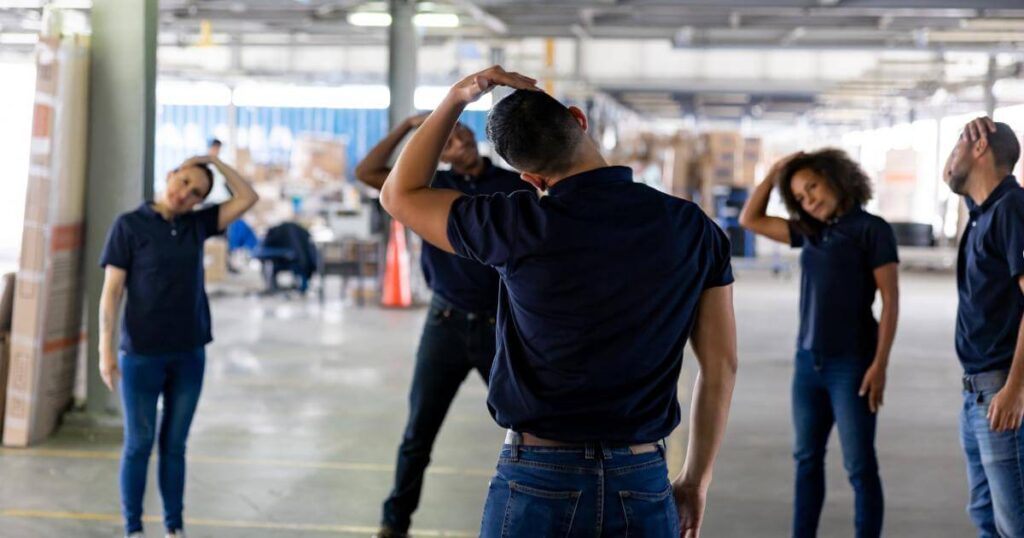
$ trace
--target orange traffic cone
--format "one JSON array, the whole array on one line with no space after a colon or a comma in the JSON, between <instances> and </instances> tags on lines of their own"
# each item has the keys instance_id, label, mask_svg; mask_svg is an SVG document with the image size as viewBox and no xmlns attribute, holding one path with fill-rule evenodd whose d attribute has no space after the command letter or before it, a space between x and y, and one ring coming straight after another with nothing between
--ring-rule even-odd
<instances>
[{"instance_id":1,"label":"orange traffic cone","mask_svg":"<svg viewBox=\"0 0 1024 538\"><path fill-rule=\"evenodd\" d=\"M392 220L389 241L387 246L386 261L382 297L382 306L402 308L412 306L409 266L409 255L407 250L404 226L396 220Z\"/></svg>"}]
</instances>

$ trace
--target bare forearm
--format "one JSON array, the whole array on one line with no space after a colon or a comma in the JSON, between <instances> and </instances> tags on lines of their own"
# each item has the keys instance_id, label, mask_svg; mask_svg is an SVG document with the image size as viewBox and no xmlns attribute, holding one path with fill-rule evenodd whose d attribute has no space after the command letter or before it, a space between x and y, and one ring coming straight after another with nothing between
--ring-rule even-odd
<instances>
[{"instance_id":1,"label":"bare forearm","mask_svg":"<svg viewBox=\"0 0 1024 538\"><path fill-rule=\"evenodd\" d=\"M881 364L887 365L890 355L896 331L899 312L898 300L884 302L879 323L879 330L878 339L875 356L875 361L881 361Z\"/></svg>"},{"instance_id":2,"label":"bare forearm","mask_svg":"<svg viewBox=\"0 0 1024 538\"><path fill-rule=\"evenodd\" d=\"M1014 356L1008 378L1007 384L1019 389L1024 389L1024 359L1024 318L1023 316L1018 331L1018 336L1016 344Z\"/></svg>"},{"instance_id":3,"label":"bare forearm","mask_svg":"<svg viewBox=\"0 0 1024 538\"><path fill-rule=\"evenodd\" d=\"M411 129L409 121L403 121L368 152L355 168L355 175L358 180L371 187L381 189L389 172L388 161L398 146Z\"/></svg>"},{"instance_id":4,"label":"bare forearm","mask_svg":"<svg viewBox=\"0 0 1024 538\"><path fill-rule=\"evenodd\" d=\"M217 159L212 162L218 170L225 178L228 188L232 195L232 199L237 199L254 202L258 199L258 195L248 182L232 167Z\"/></svg>"},{"instance_id":5,"label":"bare forearm","mask_svg":"<svg viewBox=\"0 0 1024 538\"><path fill-rule=\"evenodd\" d=\"M120 294L103 294L100 304L99 313L99 350L101 354L113 352L116 347L114 343L115 333L118 320L118 314L121 296Z\"/></svg>"},{"instance_id":6,"label":"bare forearm","mask_svg":"<svg viewBox=\"0 0 1024 538\"><path fill-rule=\"evenodd\" d=\"M774 183L771 177L767 177L757 186L744 206L741 213L740 218L741 224L747 225L755 220L766 216L771 193Z\"/></svg>"},{"instance_id":7,"label":"bare forearm","mask_svg":"<svg viewBox=\"0 0 1024 538\"><path fill-rule=\"evenodd\" d=\"M690 429L686 456L682 471L676 480L677 483L705 487L710 483L714 464L725 431L735 380L735 371L723 369L708 376L699 374L695 383L690 420Z\"/></svg>"}]
</instances>

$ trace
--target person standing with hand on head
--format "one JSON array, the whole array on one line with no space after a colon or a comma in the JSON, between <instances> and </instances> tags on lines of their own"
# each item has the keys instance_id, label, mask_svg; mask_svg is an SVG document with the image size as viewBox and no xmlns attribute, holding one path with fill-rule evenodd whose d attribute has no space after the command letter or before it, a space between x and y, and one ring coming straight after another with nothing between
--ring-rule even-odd
<instances>
[{"instance_id":1,"label":"person standing with hand on head","mask_svg":"<svg viewBox=\"0 0 1024 538\"><path fill-rule=\"evenodd\" d=\"M827 442L834 423L838 426L844 464L855 495L855 533L858 538L877 537L882 533L884 501L875 448L876 417L883 400L889 356L896 332L899 304L897 244L893 230L885 220L862 210L872 193L867 175L841 150L829 149L792 155L775 164L747 202L740 216L741 225L758 234L801 249L800 326L791 395L792 415L796 432L794 454L796 469L792 536L796 538L816 536L825 496L824 460ZM790 213L789 220L766 215L771 190L777 186ZM877 290L883 299L880 322L875 320L872 309Z\"/></svg>"},{"instance_id":2,"label":"person standing with hand on head","mask_svg":"<svg viewBox=\"0 0 1024 538\"><path fill-rule=\"evenodd\" d=\"M488 408L498 424L508 429L485 504L480 533L483 537L593 536L698 537L712 469L725 428L737 366L728 238L696 205L634 182L629 168L609 166L587 133L588 119L578 107L567 107L535 87L535 80L495 66L457 82L408 143L382 187L381 202L391 214L440 249L496 268L500 276L497 322L498 343L489 385ZM497 152L544 196L528 193L474 195L430 186L431 175L464 107L499 84L516 90L493 106L488 119L488 136ZM670 483L662 442L681 421L677 390L684 346L690 340L701 369L694 386L689 445L682 473Z\"/></svg>"},{"instance_id":3,"label":"person standing with hand on head","mask_svg":"<svg viewBox=\"0 0 1024 538\"><path fill-rule=\"evenodd\" d=\"M207 238L219 234L259 200L254 190L235 170L215 157L203 156L191 158L167 174L166 187L156 201L144 203L136 210L120 215L112 225L99 263L106 269L100 304L99 364L102 379L110 390L121 389L125 439L120 469L120 487L126 536L143 537L142 512L148 464L154 442L159 435L158 481L164 506L164 524L167 537L182 538L186 440L200 394L205 364L205 346L212 341L210 311L204 287L203 244ZM213 188L213 174L208 165L213 165L225 177L233 197L224 203L194 211ZM115 332L122 299L126 299L119 346L115 346ZM163 398L162 415L157 421L157 402Z\"/></svg>"},{"instance_id":4,"label":"person standing with hand on head","mask_svg":"<svg viewBox=\"0 0 1024 538\"><path fill-rule=\"evenodd\" d=\"M1024 538L1024 430L1021 426L1024 415L1024 191L1011 172L1020 157L1021 147L1015 132L1006 123L997 123L986 117L976 119L966 125L944 168L944 179L953 192L964 197L971 215L960 240L957 273L959 299L956 326L956 351L963 369L963 403L960 416L961 443L966 457L969 495L967 510L981 537Z\"/></svg>"},{"instance_id":5,"label":"person standing with hand on head","mask_svg":"<svg viewBox=\"0 0 1024 538\"><path fill-rule=\"evenodd\" d=\"M424 477L435 441L448 410L466 376L475 369L486 383L489 377L495 351L495 319L498 297L498 273L490 267L441 250L424 241L421 252L421 266L427 285L434 293L416 355L416 363L409 395L409 415L398 454L393 487L384 504L379 538L398 538L406 536L420 499ZM490 159L481 156L473 132L463 124L458 123L441 150L440 161L450 165L450 170L436 171L432 180L433 187L451 189L468 194L509 193L532 189L517 173L493 165ZM426 118L425 114L408 118L376 145L356 167L355 176L366 185L380 190L391 170L388 161L406 135L421 125Z\"/></svg>"}]
</instances>

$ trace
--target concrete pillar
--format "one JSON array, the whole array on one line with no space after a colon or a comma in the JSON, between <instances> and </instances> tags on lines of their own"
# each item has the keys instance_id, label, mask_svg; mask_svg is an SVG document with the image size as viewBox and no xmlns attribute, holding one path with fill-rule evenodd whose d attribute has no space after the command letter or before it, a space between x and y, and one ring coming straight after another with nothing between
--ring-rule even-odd
<instances>
[{"instance_id":1,"label":"concrete pillar","mask_svg":"<svg viewBox=\"0 0 1024 538\"><path fill-rule=\"evenodd\" d=\"M92 26L89 104L89 136L84 271L88 325L87 395L86 413L101 414L114 409L112 395L103 384L98 373L98 309L104 272L97 265L109 227L117 215L136 206L153 195L153 177L156 61L158 0L94 0L91 14Z\"/></svg>"},{"instance_id":2,"label":"concrete pillar","mask_svg":"<svg viewBox=\"0 0 1024 538\"><path fill-rule=\"evenodd\" d=\"M389 29L389 51L388 84L390 90L389 127L393 129L404 119L415 112L414 95L417 79L417 62L418 36L413 20L416 10L416 0L390 0L391 25Z\"/></svg>"},{"instance_id":3,"label":"concrete pillar","mask_svg":"<svg viewBox=\"0 0 1024 538\"><path fill-rule=\"evenodd\" d=\"M988 66L984 86L984 98L986 114L990 118L994 116L996 105L996 99L994 93L994 85L998 79L996 58L994 54L988 56Z\"/></svg>"}]
</instances>

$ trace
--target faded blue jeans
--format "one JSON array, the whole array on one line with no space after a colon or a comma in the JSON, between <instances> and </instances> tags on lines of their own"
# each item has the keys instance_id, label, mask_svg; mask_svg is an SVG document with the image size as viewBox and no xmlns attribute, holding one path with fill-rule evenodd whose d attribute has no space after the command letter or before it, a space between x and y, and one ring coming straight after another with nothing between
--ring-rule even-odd
<instances>
[{"instance_id":1,"label":"faded blue jeans","mask_svg":"<svg viewBox=\"0 0 1024 538\"><path fill-rule=\"evenodd\" d=\"M965 376L964 400L960 416L960 428L961 442L966 458L969 493L968 513L978 530L978 538L1024 538L1024 429L1008 432L991 432L987 412L992 399L1005 383L1007 371Z\"/></svg>"},{"instance_id":2,"label":"faded blue jeans","mask_svg":"<svg viewBox=\"0 0 1024 538\"><path fill-rule=\"evenodd\" d=\"M883 522L884 500L875 448L876 415L870 411L866 398L857 394L871 360L855 356L828 356L800 350L797 354L792 389L792 412L796 432L794 454L796 464L793 533L794 538L815 537L825 497L825 462L826 447L833 425L837 425L845 470L855 495L855 536L859 538L880 537Z\"/></svg>"},{"instance_id":3,"label":"faded blue jeans","mask_svg":"<svg viewBox=\"0 0 1024 538\"><path fill-rule=\"evenodd\" d=\"M183 507L186 441L201 390L205 364L205 350L201 347L190 351L155 355L141 355L122 353L119 358L125 436L120 471L120 485L126 534L142 530L143 498L146 484L148 465L154 442L159 437L158 481L164 508L164 526L169 531L183 529ZM157 415L157 403L162 396L163 405L158 430Z\"/></svg>"},{"instance_id":4,"label":"faded blue jeans","mask_svg":"<svg viewBox=\"0 0 1024 538\"><path fill-rule=\"evenodd\" d=\"M579 448L553 448L504 444L498 461L496 474L491 481L484 509L480 534L482 538L640 537L659 538L679 538L679 519L670 484L662 445L654 452L634 455L629 448L610 448L606 445L595 443Z\"/></svg>"}]
</instances>

